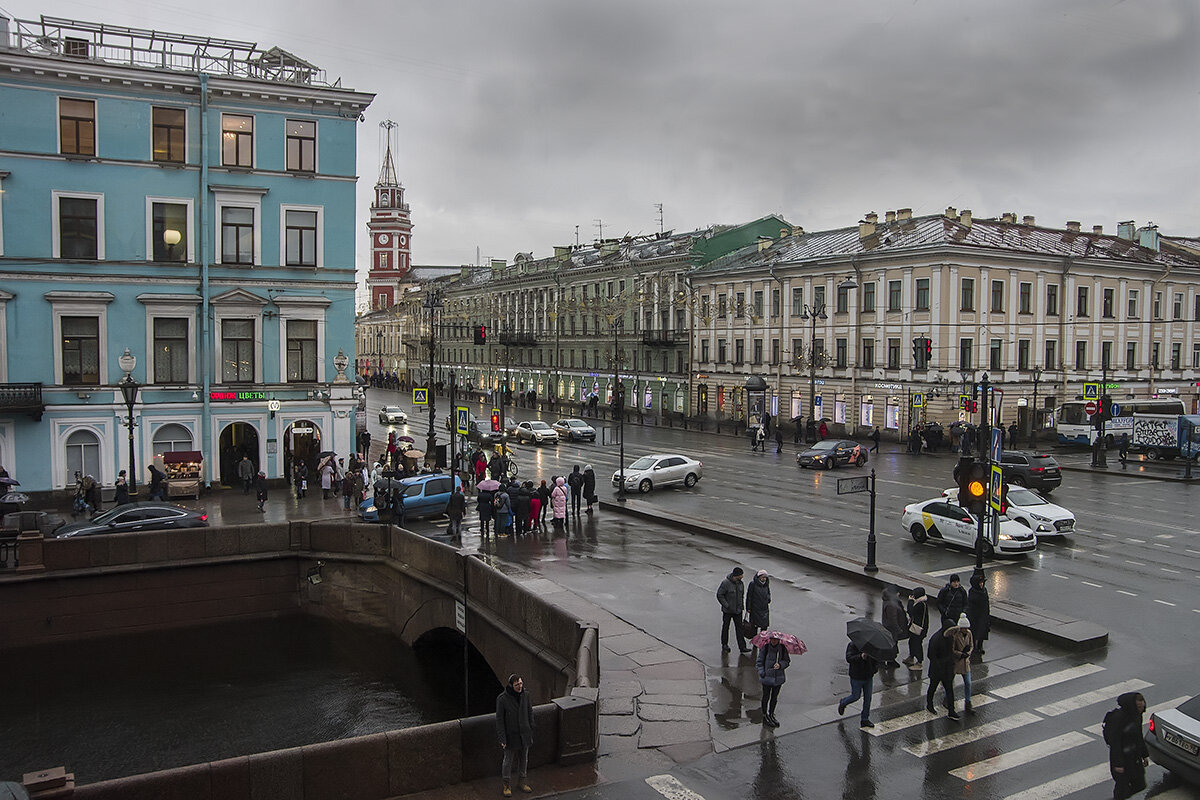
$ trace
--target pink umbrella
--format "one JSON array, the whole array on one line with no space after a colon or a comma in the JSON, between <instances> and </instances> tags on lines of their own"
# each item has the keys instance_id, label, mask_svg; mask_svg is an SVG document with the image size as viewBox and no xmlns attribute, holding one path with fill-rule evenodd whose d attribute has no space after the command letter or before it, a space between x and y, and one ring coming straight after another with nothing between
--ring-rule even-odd
<instances>
[{"instance_id":1,"label":"pink umbrella","mask_svg":"<svg viewBox=\"0 0 1200 800\"><path fill-rule=\"evenodd\" d=\"M758 647L762 647L768 643L770 639L779 639L787 651L791 654L802 654L807 651L807 647L804 642L793 635L775 630L758 632L752 639L750 643Z\"/></svg>"}]
</instances>

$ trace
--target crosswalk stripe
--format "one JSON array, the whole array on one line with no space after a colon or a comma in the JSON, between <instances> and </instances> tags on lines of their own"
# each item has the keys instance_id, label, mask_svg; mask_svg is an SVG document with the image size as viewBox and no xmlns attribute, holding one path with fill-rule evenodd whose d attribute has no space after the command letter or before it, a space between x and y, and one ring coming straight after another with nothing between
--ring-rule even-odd
<instances>
[{"instance_id":1,"label":"crosswalk stripe","mask_svg":"<svg viewBox=\"0 0 1200 800\"><path fill-rule=\"evenodd\" d=\"M965 781L981 779L1084 744L1096 741L1085 734L1073 731L1059 736L951 770L950 774Z\"/></svg>"},{"instance_id":2,"label":"crosswalk stripe","mask_svg":"<svg viewBox=\"0 0 1200 800\"><path fill-rule=\"evenodd\" d=\"M906 745L902 749L920 758L1024 726L1042 721L1041 717L1028 712L1022 712L1012 716L986 723L980 726L910 745Z\"/></svg>"},{"instance_id":3,"label":"crosswalk stripe","mask_svg":"<svg viewBox=\"0 0 1200 800\"><path fill-rule=\"evenodd\" d=\"M932 714L923 709L917 712L875 723L875 727L866 731L874 737L930 722L940 717L936 714ZM973 707L977 708L995 702L995 698L981 694L975 694L972 698Z\"/></svg>"},{"instance_id":4,"label":"crosswalk stripe","mask_svg":"<svg viewBox=\"0 0 1200 800\"><path fill-rule=\"evenodd\" d=\"M1088 663L1024 681L1010 686L988 689L991 694L1007 699L1070 680L1104 670L1104 667Z\"/></svg>"},{"instance_id":5,"label":"crosswalk stripe","mask_svg":"<svg viewBox=\"0 0 1200 800\"><path fill-rule=\"evenodd\" d=\"M645 783L668 800L705 800L702 796L688 788L671 775L662 774L645 778Z\"/></svg>"},{"instance_id":6,"label":"crosswalk stripe","mask_svg":"<svg viewBox=\"0 0 1200 800\"><path fill-rule=\"evenodd\" d=\"M1071 794L1111 780L1108 763L1103 763L1070 774L1061 778L1038 785L1014 794L1009 795L1003 800L1051 800Z\"/></svg>"},{"instance_id":7,"label":"crosswalk stripe","mask_svg":"<svg viewBox=\"0 0 1200 800\"><path fill-rule=\"evenodd\" d=\"M1115 699L1120 694L1130 691L1137 691L1154 685L1140 679L1131 679L1104 688L1085 693L1053 703L1036 708L1035 711L1046 716L1056 716L1091 705Z\"/></svg>"},{"instance_id":8,"label":"crosswalk stripe","mask_svg":"<svg viewBox=\"0 0 1200 800\"><path fill-rule=\"evenodd\" d=\"M1179 697L1148 707L1143 716L1144 724L1148 722L1150 714L1167 709L1172 709L1190 699L1191 695ZM1102 722L1083 728L1087 732L1099 736L1102 732Z\"/></svg>"}]
</instances>

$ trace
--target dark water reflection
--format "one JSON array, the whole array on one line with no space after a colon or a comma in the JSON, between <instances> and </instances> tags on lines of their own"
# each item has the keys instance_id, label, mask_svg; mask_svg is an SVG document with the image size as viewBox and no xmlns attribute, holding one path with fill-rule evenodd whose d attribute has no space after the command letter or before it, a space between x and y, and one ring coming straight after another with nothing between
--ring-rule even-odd
<instances>
[{"instance_id":1,"label":"dark water reflection","mask_svg":"<svg viewBox=\"0 0 1200 800\"><path fill-rule=\"evenodd\" d=\"M457 718L462 715L462 652L451 637L416 652L386 634L302 616L278 620L245 622L11 651L0 654L0 780L19 779L24 772L60 765L75 773L80 783ZM472 713L485 713L499 690L498 681L472 664Z\"/></svg>"}]
</instances>

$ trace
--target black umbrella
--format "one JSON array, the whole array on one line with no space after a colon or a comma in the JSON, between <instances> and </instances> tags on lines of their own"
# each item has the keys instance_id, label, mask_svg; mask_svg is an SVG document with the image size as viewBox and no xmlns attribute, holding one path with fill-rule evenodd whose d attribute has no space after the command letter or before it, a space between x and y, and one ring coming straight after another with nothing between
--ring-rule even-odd
<instances>
[{"instance_id":1,"label":"black umbrella","mask_svg":"<svg viewBox=\"0 0 1200 800\"><path fill-rule=\"evenodd\" d=\"M15 479L6 476L4 477L0 477L0 486L17 486L21 484Z\"/></svg>"},{"instance_id":2,"label":"black umbrella","mask_svg":"<svg viewBox=\"0 0 1200 800\"><path fill-rule=\"evenodd\" d=\"M894 660L899 651L893 635L880 622L865 618L858 618L847 622L846 627L848 638L860 651L881 662Z\"/></svg>"},{"instance_id":3,"label":"black umbrella","mask_svg":"<svg viewBox=\"0 0 1200 800\"><path fill-rule=\"evenodd\" d=\"M336 451L323 451L319 453L319 457L323 458L329 456L336 456Z\"/></svg>"}]
</instances>

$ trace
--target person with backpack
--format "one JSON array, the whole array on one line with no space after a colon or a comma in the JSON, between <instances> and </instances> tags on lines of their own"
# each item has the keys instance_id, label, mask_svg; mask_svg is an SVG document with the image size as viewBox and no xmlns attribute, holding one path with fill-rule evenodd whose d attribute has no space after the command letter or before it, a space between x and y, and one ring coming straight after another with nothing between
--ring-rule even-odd
<instances>
[{"instance_id":1,"label":"person with backpack","mask_svg":"<svg viewBox=\"0 0 1200 800\"><path fill-rule=\"evenodd\" d=\"M491 531L491 527L494 516L494 511L495 491L488 489L479 489L476 500L476 504L480 525L480 534L483 539L487 539Z\"/></svg>"},{"instance_id":2,"label":"person with backpack","mask_svg":"<svg viewBox=\"0 0 1200 800\"><path fill-rule=\"evenodd\" d=\"M944 688L945 698L945 705L948 710L948 718L955 720L960 719L955 707L953 682L954 672L954 655L950 633L956 626L954 621L943 618L941 629L930 637L928 648L929 666L929 683L926 694L926 711L935 715L934 700L939 684Z\"/></svg>"},{"instance_id":3,"label":"person with backpack","mask_svg":"<svg viewBox=\"0 0 1200 800\"><path fill-rule=\"evenodd\" d=\"M448 502L446 513L449 521L448 532L453 539L461 541L461 528L466 509L466 499L461 486L456 486Z\"/></svg>"},{"instance_id":4,"label":"person with backpack","mask_svg":"<svg viewBox=\"0 0 1200 800\"><path fill-rule=\"evenodd\" d=\"M893 584L884 588L882 594L883 605L882 610L882 624L892 635L898 647L901 642L908 638L908 618L899 595L899 588ZM899 663L894 659L883 664L884 668L893 669L899 668Z\"/></svg>"},{"instance_id":5,"label":"person with backpack","mask_svg":"<svg viewBox=\"0 0 1200 800\"><path fill-rule=\"evenodd\" d=\"M966 590L962 588L960 576L956 573L950 575L947 584L939 591L937 598L942 620L952 625L956 623L960 615L965 611L968 599Z\"/></svg>"},{"instance_id":6,"label":"person with backpack","mask_svg":"<svg viewBox=\"0 0 1200 800\"><path fill-rule=\"evenodd\" d=\"M908 641L909 645L909 657L902 662L912 670L919 670L923 668L924 652L923 645L928 632L929 620L928 597L923 587L915 587L912 592L906 610L909 621Z\"/></svg>"},{"instance_id":7,"label":"person with backpack","mask_svg":"<svg viewBox=\"0 0 1200 800\"><path fill-rule=\"evenodd\" d=\"M1104 740L1109 748L1109 767L1115 783L1113 798L1122 800L1146 788L1145 770L1149 763L1149 753L1143 737L1142 718L1146 708L1146 700L1140 692L1127 692L1117 697L1117 708L1109 711L1104 717L1102 729Z\"/></svg>"},{"instance_id":8,"label":"person with backpack","mask_svg":"<svg viewBox=\"0 0 1200 800\"><path fill-rule=\"evenodd\" d=\"M973 711L971 700L972 688L970 658L974 646L974 642L968 619L965 614L960 617L957 627L948 629L949 636L954 657L954 674L962 676L964 685L964 710L969 713Z\"/></svg>"}]
</instances>

